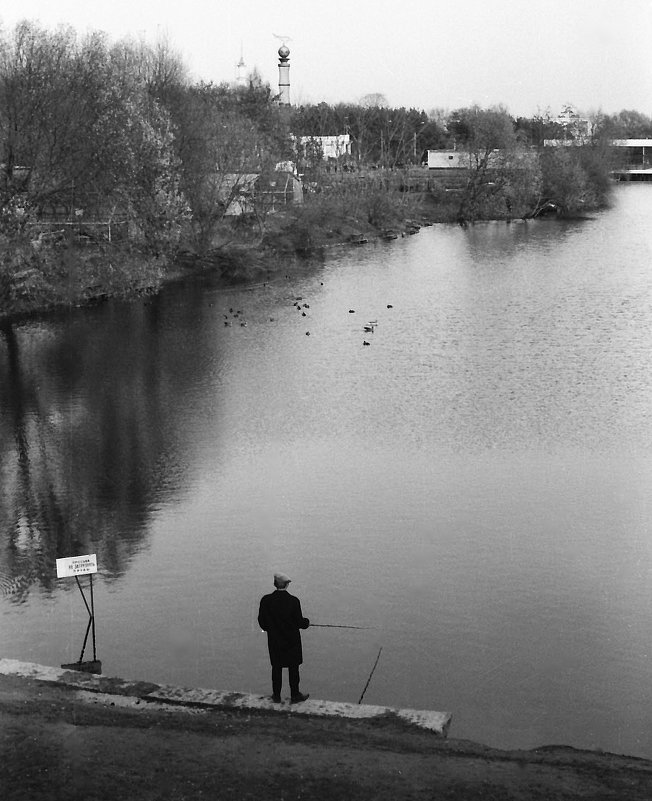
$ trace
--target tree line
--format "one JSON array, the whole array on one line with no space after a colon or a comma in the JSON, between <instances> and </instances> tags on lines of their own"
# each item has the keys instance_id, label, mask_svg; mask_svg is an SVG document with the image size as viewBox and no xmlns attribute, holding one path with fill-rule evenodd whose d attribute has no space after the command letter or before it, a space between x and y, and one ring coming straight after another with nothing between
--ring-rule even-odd
<instances>
[{"instance_id":1,"label":"tree line","mask_svg":"<svg viewBox=\"0 0 652 801\"><path fill-rule=\"evenodd\" d=\"M122 220L129 226L130 235L152 252L170 251L186 240L202 251L209 247L233 200L246 189L239 175L272 173L279 162L292 161L300 171L318 179L325 167L317 140L314 147L298 146L293 134L310 137L348 133L352 144L351 167L365 165L399 169L421 162L427 150L453 147L467 151L472 169L460 217L481 216L482 197L490 183L494 197L500 190L510 204L539 203L554 194L566 196L568 208L588 199L597 203L605 192L605 140L652 135L652 120L633 110L596 117L588 153L561 151L544 154L534 166L526 157L527 150L568 132L549 114L512 118L505 109L464 108L449 112L390 107L380 95L368 96L357 103L309 104L289 109L280 109L274 91L253 72L245 86L192 81L182 58L165 40L153 45L131 39L113 42L100 31L81 37L70 27L47 30L35 23L21 22L11 31L0 31L0 233L6 237L22 233L35 221L57 213L82 222L90 217ZM497 183L497 157L500 150L502 173ZM267 209L254 207L262 221Z\"/></svg>"},{"instance_id":2,"label":"tree line","mask_svg":"<svg viewBox=\"0 0 652 801\"><path fill-rule=\"evenodd\" d=\"M201 243L210 240L210 232L229 206L221 184L226 173L260 173L290 154L288 127L269 87L253 74L246 88L190 81L181 57L164 40L153 46L133 39L112 43L105 34L96 32L81 38L69 26L50 31L33 23L23 22L0 40L0 224L5 235L18 232L33 220L62 212L72 217L126 218L134 236L153 252L171 248L184 235Z\"/></svg>"}]
</instances>

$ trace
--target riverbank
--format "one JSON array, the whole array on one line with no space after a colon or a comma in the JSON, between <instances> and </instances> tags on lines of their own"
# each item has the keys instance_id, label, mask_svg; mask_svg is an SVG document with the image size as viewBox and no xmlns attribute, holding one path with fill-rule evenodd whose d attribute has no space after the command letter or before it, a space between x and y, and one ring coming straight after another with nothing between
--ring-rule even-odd
<instances>
[{"instance_id":1,"label":"riverbank","mask_svg":"<svg viewBox=\"0 0 652 801\"><path fill-rule=\"evenodd\" d=\"M268 218L265 234L261 237L250 227L231 222L221 232L222 244L200 254L190 247L181 247L173 254L148 252L128 242L96 242L70 239L51 242L18 238L0 243L0 323L54 310L97 304L112 298L136 298L157 293L167 283L207 273L221 277L228 285L272 278L276 274L291 271L292 265L337 246L355 247L366 242L416 233L421 225L453 221L453 209L424 196L418 202L392 207L375 223L331 211L325 215L316 204L280 212Z\"/></svg>"},{"instance_id":2,"label":"riverbank","mask_svg":"<svg viewBox=\"0 0 652 801\"><path fill-rule=\"evenodd\" d=\"M286 709L253 711L235 708L209 709L177 703L144 702L136 695L112 694L108 679L103 692L85 690L65 683L40 681L25 676L0 674L0 783L5 801L68 799L156 801L160 799L267 799L334 801L341 799L448 799L452 801L574 799L646 801L652 796L652 761L554 746L527 751L500 751L467 741L447 740L387 718L371 721L296 715Z\"/></svg>"},{"instance_id":3,"label":"riverbank","mask_svg":"<svg viewBox=\"0 0 652 801\"><path fill-rule=\"evenodd\" d=\"M310 257L323 256L334 247L358 247L373 241L389 240L417 233L421 227L434 224L459 222L459 188L447 188L442 184L438 189L419 192L370 193L366 199L367 207L351 214L352 203L338 205L330 197L314 199L302 205L287 208L268 216L262 235L254 221L234 218L224 221L216 236L216 245L201 253L186 244L171 252L153 253L128 241L108 242L91 240L87 237L52 240L17 238L0 242L0 324L54 310L98 304L112 298L130 299L155 294L166 284L204 274L216 276L229 286L273 279L275 275L287 273ZM508 223L520 218L500 204L493 204L476 222L499 221Z\"/></svg>"}]
</instances>

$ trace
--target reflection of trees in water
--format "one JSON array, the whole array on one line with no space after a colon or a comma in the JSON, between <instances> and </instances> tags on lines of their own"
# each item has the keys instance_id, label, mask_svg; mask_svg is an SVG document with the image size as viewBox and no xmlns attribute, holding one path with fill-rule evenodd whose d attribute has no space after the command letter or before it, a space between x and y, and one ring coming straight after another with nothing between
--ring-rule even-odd
<instances>
[{"instance_id":1,"label":"reflection of trees in water","mask_svg":"<svg viewBox=\"0 0 652 801\"><path fill-rule=\"evenodd\" d=\"M188 411L183 397L184 382L198 348L196 337L180 337L161 326L160 300L154 299L147 305L114 304L41 326L3 326L0 341L0 537L0 594L19 602L25 599L31 585L37 582L47 593L56 585L55 558L96 551L102 574L110 580L124 572L133 553L142 549L151 506L178 490L184 460L179 457L176 432L181 418Z\"/></svg>"}]
</instances>

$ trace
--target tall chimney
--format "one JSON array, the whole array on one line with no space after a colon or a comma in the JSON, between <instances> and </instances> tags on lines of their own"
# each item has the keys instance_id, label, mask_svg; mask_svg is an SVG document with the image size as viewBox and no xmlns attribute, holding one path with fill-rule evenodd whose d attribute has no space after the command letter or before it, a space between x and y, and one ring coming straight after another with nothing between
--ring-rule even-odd
<instances>
[{"instance_id":1,"label":"tall chimney","mask_svg":"<svg viewBox=\"0 0 652 801\"><path fill-rule=\"evenodd\" d=\"M278 49L279 61L278 67L279 71L279 102L281 106L290 106L290 90L289 71L290 67L289 62L290 49L284 44Z\"/></svg>"}]
</instances>

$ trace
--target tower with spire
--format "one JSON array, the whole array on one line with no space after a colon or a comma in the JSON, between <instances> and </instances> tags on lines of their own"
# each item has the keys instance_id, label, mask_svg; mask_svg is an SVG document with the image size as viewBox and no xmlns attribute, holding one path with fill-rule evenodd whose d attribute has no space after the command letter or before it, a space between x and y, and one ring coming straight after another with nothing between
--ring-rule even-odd
<instances>
[{"instance_id":1,"label":"tower with spire","mask_svg":"<svg viewBox=\"0 0 652 801\"><path fill-rule=\"evenodd\" d=\"M236 86L245 86L247 81L246 70L246 66L243 55L243 47L241 41L241 52L240 59L236 66Z\"/></svg>"},{"instance_id":2,"label":"tower with spire","mask_svg":"<svg viewBox=\"0 0 652 801\"><path fill-rule=\"evenodd\" d=\"M290 107L290 89L289 68L290 70L289 60L290 50L284 42L278 50L279 60L278 64L279 74L279 104L284 107Z\"/></svg>"}]
</instances>

